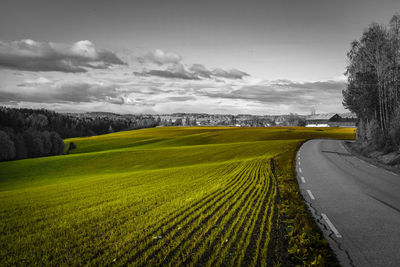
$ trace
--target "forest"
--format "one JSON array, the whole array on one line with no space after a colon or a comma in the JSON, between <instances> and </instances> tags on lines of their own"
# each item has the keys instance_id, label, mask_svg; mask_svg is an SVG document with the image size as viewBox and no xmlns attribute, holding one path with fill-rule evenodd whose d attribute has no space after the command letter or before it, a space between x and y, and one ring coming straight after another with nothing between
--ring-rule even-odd
<instances>
[{"instance_id":1,"label":"forest","mask_svg":"<svg viewBox=\"0 0 400 267\"><path fill-rule=\"evenodd\" d=\"M343 92L343 105L356 114L359 119L357 134L357 144L365 151L380 150L388 153L400 149L400 86L399 82L400 78L400 14L395 14L387 25L373 23L363 31L361 38L352 42L350 50L347 55L348 59L348 64L346 72L348 79L348 83L347 87Z\"/></svg>"},{"instance_id":2,"label":"forest","mask_svg":"<svg viewBox=\"0 0 400 267\"><path fill-rule=\"evenodd\" d=\"M67 138L89 136L97 135L126 130L154 127L159 123L153 116L147 115L131 115L127 116L105 113L64 114L42 109L38 110L22 108L22 109L0 107L0 161L12 160L37 157L64 154L65 146L63 139Z\"/></svg>"}]
</instances>

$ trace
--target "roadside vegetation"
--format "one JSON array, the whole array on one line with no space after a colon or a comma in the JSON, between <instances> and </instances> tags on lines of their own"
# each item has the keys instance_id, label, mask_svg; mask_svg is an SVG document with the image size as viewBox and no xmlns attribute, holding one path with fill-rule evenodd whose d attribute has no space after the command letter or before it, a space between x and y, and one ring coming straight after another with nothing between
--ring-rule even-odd
<instances>
[{"instance_id":1,"label":"roadside vegetation","mask_svg":"<svg viewBox=\"0 0 400 267\"><path fill-rule=\"evenodd\" d=\"M264 265L275 266L314 265L321 266L338 264L327 243L318 229L301 197L295 177L295 153L303 141L313 138L354 139L354 129L334 128L272 127L268 128L192 127L165 127L122 132L98 136L67 139L65 144L72 142L77 145L68 155L20 160L0 163L0 265L149 265L240 265L245 266Z\"/></svg>"},{"instance_id":2,"label":"roadside vegetation","mask_svg":"<svg viewBox=\"0 0 400 267\"><path fill-rule=\"evenodd\" d=\"M343 103L345 107L357 114L359 121L357 129L357 143L354 145L357 150L365 155L369 155L375 158L381 157L384 162L391 165L400 165L400 45L400 15L396 14L391 19L388 25L384 25L373 23L363 32L361 38L355 41L351 45L351 49L348 53L348 58L349 64L347 68L348 83L347 88L343 92L344 99ZM392 156L382 156L391 152Z\"/></svg>"}]
</instances>

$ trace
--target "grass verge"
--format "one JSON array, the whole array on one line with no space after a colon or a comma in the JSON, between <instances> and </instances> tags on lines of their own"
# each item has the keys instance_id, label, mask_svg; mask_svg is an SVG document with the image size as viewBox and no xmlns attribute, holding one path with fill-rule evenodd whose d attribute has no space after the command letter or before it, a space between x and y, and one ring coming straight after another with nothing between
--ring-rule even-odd
<instances>
[{"instance_id":1,"label":"grass verge","mask_svg":"<svg viewBox=\"0 0 400 267\"><path fill-rule=\"evenodd\" d=\"M280 200L278 206L280 219L280 223L279 229L281 236L286 236L282 239L285 244L281 244L276 248L281 250L280 256L284 258L277 262L283 262L288 266L340 266L336 258L327 241L318 227L308 209L299 190L299 186L296 179L297 174L295 168L296 164L295 162L296 152L301 145L300 142L296 148L280 154L273 159L275 167L274 169L279 181Z\"/></svg>"}]
</instances>

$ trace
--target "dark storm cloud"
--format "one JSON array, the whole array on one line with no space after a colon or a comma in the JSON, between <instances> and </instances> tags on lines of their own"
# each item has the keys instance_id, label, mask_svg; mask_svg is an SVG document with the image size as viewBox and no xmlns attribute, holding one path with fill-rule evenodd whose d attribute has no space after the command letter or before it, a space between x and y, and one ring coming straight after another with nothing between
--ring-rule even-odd
<instances>
[{"instance_id":1,"label":"dark storm cloud","mask_svg":"<svg viewBox=\"0 0 400 267\"><path fill-rule=\"evenodd\" d=\"M39 89L33 88L23 88L23 90L5 91L0 91L0 102L16 101L20 101L42 103L62 103L97 102L99 101L112 103L123 104L124 100L121 95L121 93L117 91L117 87L113 85L107 85L84 83L66 83L61 85L51 86L44 86Z\"/></svg>"},{"instance_id":2,"label":"dark storm cloud","mask_svg":"<svg viewBox=\"0 0 400 267\"><path fill-rule=\"evenodd\" d=\"M113 52L102 49L97 49L93 43L89 41L80 41L71 45L56 43L37 42L32 40L23 40L12 42L0 42L0 67L12 69L32 71L54 71L74 73L81 72L86 72L87 68L104 69L114 64L119 65L125 64L122 60L117 57Z\"/></svg>"}]
</instances>

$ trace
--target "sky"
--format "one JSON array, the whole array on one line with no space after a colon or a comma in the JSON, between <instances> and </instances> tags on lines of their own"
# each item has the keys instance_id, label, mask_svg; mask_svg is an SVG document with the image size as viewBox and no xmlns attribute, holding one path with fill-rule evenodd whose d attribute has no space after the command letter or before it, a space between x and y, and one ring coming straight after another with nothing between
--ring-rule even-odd
<instances>
[{"instance_id":1,"label":"sky","mask_svg":"<svg viewBox=\"0 0 400 267\"><path fill-rule=\"evenodd\" d=\"M225 114L285 114L290 113L309 114L314 108L318 113L333 112L344 112L341 91L346 87L346 53L349 49L351 41L360 37L364 29L372 22L387 23L393 14L400 11L400 2L396 0L373 1L369 0L317 0L209 1L173 0L155 1L89 0L81 1L2 0L0 11L0 105L19 107L44 108L65 112L105 111L119 113L155 113L193 112Z\"/></svg>"}]
</instances>

